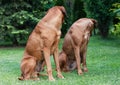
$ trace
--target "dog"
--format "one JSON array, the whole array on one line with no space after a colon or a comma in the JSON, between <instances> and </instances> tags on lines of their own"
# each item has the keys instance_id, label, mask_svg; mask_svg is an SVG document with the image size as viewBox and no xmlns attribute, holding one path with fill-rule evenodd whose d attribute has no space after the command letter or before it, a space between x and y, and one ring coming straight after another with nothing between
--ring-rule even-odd
<instances>
[{"instance_id":1,"label":"dog","mask_svg":"<svg viewBox=\"0 0 120 85\"><path fill-rule=\"evenodd\" d=\"M21 77L17 79L22 80L39 80L38 75L38 74L42 68L43 61L44 62L45 62L47 66L48 79L51 81L53 81L55 80L52 74L52 68L50 60L50 55L53 55L57 70L57 76L60 78L64 78L60 70L59 62L58 57L59 53L58 52L58 45L61 34L61 30L60 30L66 14L66 11L64 7L62 6L55 6L51 8L50 8L47 13L38 23L32 32L28 39L25 49L22 61L21 62L21 66L20 64L21 70Z\"/></svg>"},{"instance_id":2,"label":"dog","mask_svg":"<svg viewBox=\"0 0 120 85\"><path fill-rule=\"evenodd\" d=\"M78 20L74 23L73 24L70 28L65 36L62 48L62 50L59 55L59 59L60 67L62 71L67 72L73 70L77 68L78 73L79 75L83 73L81 68L81 64L82 64L84 72L87 72L88 71L86 63L86 59L87 45L90 38L90 35L94 27L95 28L97 24L97 21L93 19L86 18L82 18Z\"/></svg>"}]
</instances>

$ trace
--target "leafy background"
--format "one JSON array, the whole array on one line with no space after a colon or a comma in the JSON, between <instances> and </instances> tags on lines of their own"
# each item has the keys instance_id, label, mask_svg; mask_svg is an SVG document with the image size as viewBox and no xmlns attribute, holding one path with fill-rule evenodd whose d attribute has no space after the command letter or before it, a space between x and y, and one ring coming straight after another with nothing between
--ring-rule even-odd
<instances>
[{"instance_id":1,"label":"leafy background","mask_svg":"<svg viewBox=\"0 0 120 85\"><path fill-rule=\"evenodd\" d=\"M60 5L64 6L67 12L68 19L66 17L62 27L62 36L63 38L69 28L72 24L75 21L80 18L86 17L93 18L97 20L99 24L98 25L98 29L95 29L93 32L94 35L99 35L103 38L106 38L110 36L108 35L116 36L120 36L120 1L118 0L109 0L111 1L103 0L8 0L0 0L0 45L3 46L20 46L25 45L26 42L31 32L34 28L37 23L46 13L48 9L56 5Z\"/></svg>"}]
</instances>

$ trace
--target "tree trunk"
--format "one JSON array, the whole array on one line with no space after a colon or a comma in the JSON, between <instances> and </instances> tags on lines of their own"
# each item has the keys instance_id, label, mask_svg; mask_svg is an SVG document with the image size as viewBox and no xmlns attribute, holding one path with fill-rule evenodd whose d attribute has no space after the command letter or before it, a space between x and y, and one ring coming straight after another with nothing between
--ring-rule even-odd
<instances>
[{"instance_id":1,"label":"tree trunk","mask_svg":"<svg viewBox=\"0 0 120 85\"><path fill-rule=\"evenodd\" d=\"M13 35L13 41L12 39L13 46L18 46L19 44L17 40L16 35Z\"/></svg>"},{"instance_id":2,"label":"tree trunk","mask_svg":"<svg viewBox=\"0 0 120 85\"><path fill-rule=\"evenodd\" d=\"M106 25L108 24L103 24L102 22L102 24L98 26L100 33L101 37L103 38L107 38L108 36L109 30L109 26Z\"/></svg>"}]
</instances>

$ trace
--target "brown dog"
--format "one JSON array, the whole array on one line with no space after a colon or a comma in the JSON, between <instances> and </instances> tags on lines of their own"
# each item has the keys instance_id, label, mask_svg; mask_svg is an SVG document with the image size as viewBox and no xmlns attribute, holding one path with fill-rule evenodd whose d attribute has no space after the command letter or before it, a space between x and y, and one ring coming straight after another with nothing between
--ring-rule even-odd
<instances>
[{"instance_id":1,"label":"brown dog","mask_svg":"<svg viewBox=\"0 0 120 85\"><path fill-rule=\"evenodd\" d=\"M62 21L63 23L64 16L66 12L64 7L62 6L55 6L48 10L47 14L41 20L36 26L35 28L29 37L25 50L23 58L21 62L21 71L22 73L20 78L18 79L23 80L27 80L32 79L34 80L39 79L37 73L41 70L42 64L45 60L45 62L47 66L47 71L49 79L49 80L53 81L54 79L52 73L52 69L50 59L50 55L53 54L57 70L57 76L60 78L64 78L61 73L59 65L58 54L58 44L60 37L61 33L60 28L61 30Z\"/></svg>"},{"instance_id":2,"label":"brown dog","mask_svg":"<svg viewBox=\"0 0 120 85\"><path fill-rule=\"evenodd\" d=\"M97 20L87 18L83 18L78 20L70 27L70 28L67 33L64 39L62 50L62 51L59 56L59 61L61 70L65 72L67 71L74 70L76 67L78 71L79 76L81 73L82 75L82 71L80 66L82 62L83 68L83 69L86 73L88 70L86 66L86 56L87 46L90 36L90 32L91 34L92 30L97 22L95 21Z\"/></svg>"}]
</instances>

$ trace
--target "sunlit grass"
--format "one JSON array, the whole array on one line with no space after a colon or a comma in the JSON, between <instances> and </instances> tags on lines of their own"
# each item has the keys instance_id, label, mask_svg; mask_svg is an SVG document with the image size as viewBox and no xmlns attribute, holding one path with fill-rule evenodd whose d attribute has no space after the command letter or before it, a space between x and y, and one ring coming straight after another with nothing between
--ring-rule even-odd
<instances>
[{"instance_id":1,"label":"sunlit grass","mask_svg":"<svg viewBox=\"0 0 120 85\"><path fill-rule=\"evenodd\" d=\"M38 81L20 81L17 79L20 75L20 62L24 51L24 47L20 48L0 48L0 85L119 85L120 83L120 39L115 38L105 39L104 40L98 37L91 37L88 47L87 54L87 64L89 71L89 72L82 74L84 75L78 76L76 70L68 73L63 73L65 79L58 79L56 76L56 71L54 70L55 64L54 66L54 61L51 57L51 59L53 70L53 75L56 80L55 82L49 82L47 77L45 76L40 76L40 80ZM63 40L62 38L59 48L61 49Z\"/></svg>"}]
</instances>

